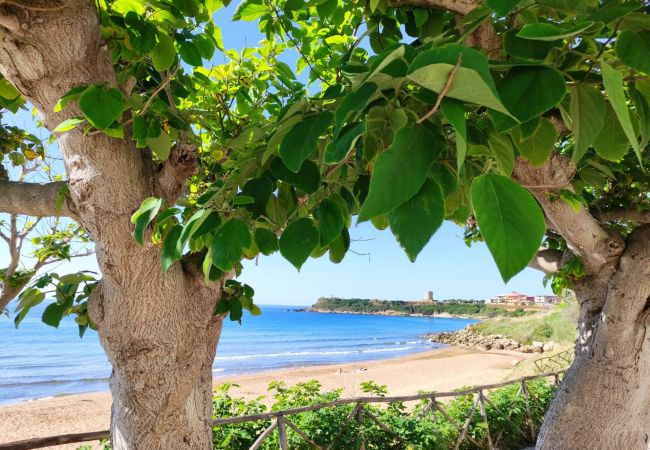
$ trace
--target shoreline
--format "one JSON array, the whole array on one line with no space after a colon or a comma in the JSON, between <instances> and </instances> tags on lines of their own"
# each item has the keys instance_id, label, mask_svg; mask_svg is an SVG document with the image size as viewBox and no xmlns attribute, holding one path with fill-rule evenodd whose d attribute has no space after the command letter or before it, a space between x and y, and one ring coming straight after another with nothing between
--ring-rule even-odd
<instances>
[{"instance_id":1,"label":"shoreline","mask_svg":"<svg viewBox=\"0 0 650 450\"><path fill-rule=\"evenodd\" d=\"M272 374L276 372L281 374L288 371L299 370L313 368L323 368L334 366L341 366L358 364L379 363L383 361L390 361L417 355L424 353L435 352L455 347L462 348L461 346L456 346L445 343L432 340L427 333L415 337L430 342L431 347L425 348L415 351L403 354L378 358L369 359L364 361L342 362L323 363L306 365L302 364L255 370L249 370L241 372L226 374L220 374L221 369L213 369L212 373L213 377L213 387L219 385L218 380L223 379L229 380L234 378L262 376ZM49 395L45 396L0 403L0 409L17 405L27 404L31 402L69 397L80 395L96 395L109 394L110 392L108 385L110 378L105 378L106 386L106 390L93 390Z\"/></svg>"},{"instance_id":2,"label":"shoreline","mask_svg":"<svg viewBox=\"0 0 650 450\"><path fill-rule=\"evenodd\" d=\"M450 318L468 320L474 320L481 321L490 317L483 315L466 316L468 315L456 315L448 313L436 313L427 315L419 313L404 313L392 310L381 311L377 312L364 312L342 311L321 310L312 308L295 309L294 312L304 312L324 314L336 314L359 315L389 316L394 317L407 317L430 318Z\"/></svg>"},{"instance_id":3,"label":"shoreline","mask_svg":"<svg viewBox=\"0 0 650 450\"><path fill-rule=\"evenodd\" d=\"M379 384L386 384L390 395L401 395L412 394L419 390L430 391L452 390L464 386L485 384L499 382L511 377L515 363L529 359L534 355L507 351L494 351L486 352L456 347L445 347L393 358L361 362L278 369L242 375L213 377L213 387L228 382L240 385L231 389L231 395L248 399L266 396L267 404L273 401L266 389L273 380L282 380L288 385L315 379L321 383L323 392L341 387L344 397L354 397L361 393L359 386L361 382L372 380ZM109 392L93 393L65 395L10 404L0 405L0 444L23 439L78 432L95 431L109 428L111 397ZM60 450L76 449L78 445L51 447ZM402 376L409 373L408 379Z\"/></svg>"}]
</instances>

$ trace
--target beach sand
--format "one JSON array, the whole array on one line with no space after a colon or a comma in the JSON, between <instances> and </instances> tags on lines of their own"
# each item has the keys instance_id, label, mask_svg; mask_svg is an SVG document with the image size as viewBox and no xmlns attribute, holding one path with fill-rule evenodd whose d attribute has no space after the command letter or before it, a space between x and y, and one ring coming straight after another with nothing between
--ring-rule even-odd
<instances>
[{"instance_id":1,"label":"beach sand","mask_svg":"<svg viewBox=\"0 0 650 450\"><path fill-rule=\"evenodd\" d=\"M482 352L457 348L448 348L419 353L393 359L347 364L339 364L286 369L242 375L218 377L213 380L215 385L230 381L241 386L232 390L233 394L251 399L266 394L269 381L282 380L289 385L317 378L325 391L342 387L345 397L360 396L359 383L370 380L388 385L389 395L415 394L419 391L448 391L459 387L494 383L511 377L514 363L531 358L533 354L502 351ZM62 434L106 430L109 426L111 397L109 393L88 393L62 396L0 406L0 444L24 439ZM60 450L76 449L79 445L75 444L48 448Z\"/></svg>"}]
</instances>

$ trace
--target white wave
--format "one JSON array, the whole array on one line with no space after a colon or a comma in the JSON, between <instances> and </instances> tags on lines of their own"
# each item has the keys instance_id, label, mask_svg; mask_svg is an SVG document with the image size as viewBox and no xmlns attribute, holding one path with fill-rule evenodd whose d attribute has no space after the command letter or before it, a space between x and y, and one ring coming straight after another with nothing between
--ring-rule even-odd
<instances>
[{"instance_id":1,"label":"white wave","mask_svg":"<svg viewBox=\"0 0 650 450\"><path fill-rule=\"evenodd\" d=\"M277 358L284 357L307 356L339 355L355 354L376 353L410 350L414 347L391 347L393 348L388 348L364 350L329 351L315 351L293 352L262 354L249 355L231 356L217 356L216 360L245 360L257 358Z\"/></svg>"}]
</instances>

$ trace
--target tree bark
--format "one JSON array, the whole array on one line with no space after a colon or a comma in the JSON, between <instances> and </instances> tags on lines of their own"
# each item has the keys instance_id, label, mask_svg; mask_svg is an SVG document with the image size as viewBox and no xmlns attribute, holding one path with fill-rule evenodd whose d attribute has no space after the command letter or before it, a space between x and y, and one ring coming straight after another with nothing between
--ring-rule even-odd
<instances>
[{"instance_id":1,"label":"tree bark","mask_svg":"<svg viewBox=\"0 0 650 450\"><path fill-rule=\"evenodd\" d=\"M581 307L579 330L576 346L576 357L559 390L556 398L546 416L537 443L537 450L609 449L646 450L650 442L650 345L646 335L650 321L650 225L637 228L628 238L626 250L614 275L591 276L577 283L576 291Z\"/></svg>"},{"instance_id":2,"label":"tree bark","mask_svg":"<svg viewBox=\"0 0 650 450\"><path fill-rule=\"evenodd\" d=\"M221 328L221 318L212 314L221 294L221 283L205 284L202 274L191 264L174 264L166 273L162 272L159 249L152 246L140 246L132 238L131 216L145 198L163 193L171 199L182 186L194 162L190 152L180 152L173 170L159 171L145 154L137 149L128 135L123 139L114 139L99 133L84 134L76 128L59 137L59 147L66 169L70 199L75 208L76 218L93 239L102 279L89 300L89 313L113 368L110 385L113 396L111 439L114 450L211 449L211 369ZM95 4L92 0L66 0L50 10L21 7L19 2L0 3L0 70L40 112L50 131L64 120L81 114L76 105L70 104L58 113L53 112L56 101L73 87L97 83L117 87L110 51L101 37Z\"/></svg>"},{"instance_id":3,"label":"tree bark","mask_svg":"<svg viewBox=\"0 0 650 450\"><path fill-rule=\"evenodd\" d=\"M604 227L584 207L576 210L556 197L561 189L570 189L575 168L567 158L555 155L540 168L533 168L521 159L517 162L514 177L535 196L544 211L549 227L564 238L570 251L581 258L588 276L575 281L574 287L580 306L574 362L568 371L546 416L537 443L537 450L611 449L647 450L650 439L650 377L650 345L645 336L650 319L650 225L639 226L625 239L615 231Z\"/></svg>"}]
</instances>

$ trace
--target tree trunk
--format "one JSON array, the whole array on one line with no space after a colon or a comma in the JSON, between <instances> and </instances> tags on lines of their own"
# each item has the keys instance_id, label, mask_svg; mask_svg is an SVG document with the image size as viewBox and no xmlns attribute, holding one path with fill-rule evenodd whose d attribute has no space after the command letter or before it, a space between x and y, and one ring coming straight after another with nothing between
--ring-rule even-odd
<instances>
[{"instance_id":1,"label":"tree trunk","mask_svg":"<svg viewBox=\"0 0 650 450\"><path fill-rule=\"evenodd\" d=\"M604 272L579 281L576 290L581 309L575 360L568 372L546 416L537 443L537 450L573 450L577 449L604 450L647 450L650 443L650 346L646 334L650 321L650 227L644 226L636 229L627 239L626 249L614 274Z\"/></svg>"},{"instance_id":2,"label":"tree trunk","mask_svg":"<svg viewBox=\"0 0 650 450\"><path fill-rule=\"evenodd\" d=\"M164 313L151 319L149 315L142 319L123 312L124 298L119 295L109 299L103 292L100 302L115 305L111 307L104 306L100 339L110 359L113 369L110 384L113 400L111 423L111 442L114 449L210 449L212 444L212 364L221 328L221 318L206 321L211 315L211 311L182 311L179 307L175 318L166 318ZM132 295L128 301L141 302L152 302L154 295ZM177 301L184 297L193 300L180 289L177 296L171 295L170 300ZM120 321L123 324L107 326L107 321ZM95 303L93 313L102 308Z\"/></svg>"},{"instance_id":3,"label":"tree trunk","mask_svg":"<svg viewBox=\"0 0 650 450\"><path fill-rule=\"evenodd\" d=\"M221 283L205 283L199 261L189 260L175 264L162 273L159 248L150 245L140 246L133 239L130 218L145 197L162 196L171 204L196 161L185 153L179 158L175 157L176 148L163 168L156 167L147 154L134 146L127 128L124 139L114 139L99 133L84 134L81 130L75 129L61 135L58 142L67 173L70 200L75 206L75 217L92 237L102 278L89 299L89 313L113 368L110 385L113 396L111 439L114 450L211 449L211 369L221 328L221 317L214 317L213 311L221 295ZM59 112L54 112L55 102L73 87L97 83L117 86L110 52L100 33L95 3L91 0L66 0L61 7L41 11L6 3L0 4L0 70L39 111L50 131L66 118L82 115L74 103Z\"/></svg>"}]
</instances>

